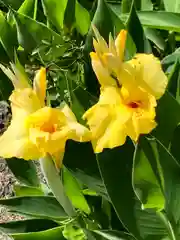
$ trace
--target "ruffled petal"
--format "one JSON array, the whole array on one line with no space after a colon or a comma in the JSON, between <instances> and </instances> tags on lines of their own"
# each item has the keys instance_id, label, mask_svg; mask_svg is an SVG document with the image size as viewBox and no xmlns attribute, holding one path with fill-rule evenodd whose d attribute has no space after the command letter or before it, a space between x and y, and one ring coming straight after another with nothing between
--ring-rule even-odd
<instances>
[{"instance_id":1,"label":"ruffled petal","mask_svg":"<svg viewBox=\"0 0 180 240\"><path fill-rule=\"evenodd\" d=\"M76 141L83 142L90 141L91 137L91 134L89 130L84 126L78 123L76 118L74 114L67 104L63 104L63 108L62 106L61 110L64 114L66 116L67 122L67 127L68 127L70 131L68 132L70 133L68 137L68 138L73 140Z\"/></svg>"},{"instance_id":2,"label":"ruffled petal","mask_svg":"<svg viewBox=\"0 0 180 240\"><path fill-rule=\"evenodd\" d=\"M33 143L29 141L28 137L28 133L23 123L19 119L18 123L17 121L12 121L11 125L9 127L5 132L0 138L0 147L1 145L0 152L0 156L5 158L9 158L13 157L22 158L26 160L35 159L41 158L41 154L37 148Z\"/></svg>"},{"instance_id":3,"label":"ruffled petal","mask_svg":"<svg viewBox=\"0 0 180 240\"><path fill-rule=\"evenodd\" d=\"M163 71L162 70L160 61L151 54L137 54L134 59L130 60L128 63L134 67L136 71L135 73L136 83L146 90L146 91L154 96L158 99L164 94L168 82L167 77Z\"/></svg>"}]
</instances>

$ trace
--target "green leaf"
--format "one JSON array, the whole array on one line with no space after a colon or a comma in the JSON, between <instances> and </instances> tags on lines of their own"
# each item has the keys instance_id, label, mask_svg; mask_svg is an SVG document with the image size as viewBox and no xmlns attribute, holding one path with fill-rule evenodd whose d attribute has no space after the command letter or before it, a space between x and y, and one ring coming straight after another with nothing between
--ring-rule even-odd
<instances>
[{"instance_id":1,"label":"green leaf","mask_svg":"<svg viewBox=\"0 0 180 240\"><path fill-rule=\"evenodd\" d=\"M135 240L135 238L129 234L123 232L119 232L114 230L98 230L94 231L94 232L103 237L106 239L113 240Z\"/></svg>"},{"instance_id":2,"label":"green leaf","mask_svg":"<svg viewBox=\"0 0 180 240\"><path fill-rule=\"evenodd\" d=\"M4 16L2 11L0 11L0 41L6 52L10 59L13 60L14 55L14 51L18 46L17 38L16 33L14 30L7 21Z\"/></svg>"},{"instance_id":3,"label":"green leaf","mask_svg":"<svg viewBox=\"0 0 180 240\"><path fill-rule=\"evenodd\" d=\"M143 208L154 209L158 211L163 210L165 205L164 191L163 186L163 179L161 171L160 166L159 160L156 155L157 155L151 148L150 144L148 142L145 138L141 137L138 144L137 144L135 153L134 157L133 172L133 186L136 194L139 199L142 203L143 204Z\"/></svg>"},{"instance_id":4,"label":"green leaf","mask_svg":"<svg viewBox=\"0 0 180 240\"><path fill-rule=\"evenodd\" d=\"M131 181L132 163L134 148L133 144L129 140L126 144L120 147L115 148L111 150L105 150L97 156L98 160L99 169L110 199L115 210L119 218L123 224L128 230L132 234L139 239L141 239L135 215L134 207L136 202L135 199ZM118 185L118 190L117 188Z\"/></svg>"},{"instance_id":5,"label":"green leaf","mask_svg":"<svg viewBox=\"0 0 180 240\"><path fill-rule=\"evenodd\" d=\"M157 115L156 120L158 124L158 125L152 133L161 143L167 147L168 147L171 140L173 136L174 131L180 121L180 105L176 100L170 93L166 92L160 100L159 100L156 112L157 112Z\"/></svg>"},{"instance_id":6,"label":"green leaf","mask_svg":"<svg viewBox=\"0 0 180 240\"><path fill-rule=\"evenodd\" d=\"M138 53L151 53L151 47L149 42L146 38L142 27L140 21L138 17L133 3L131 9L131 10L127 23L127 29L133 40L136 46L136 48ZM137 27L134 27L135 26Z\"/></svg>"},{"instance_id":7,"label":"green leaf","mask_svg":"<svg viewBox=\"0 0 180 240\"><path fill-rule=\"evenodd\" d=\"M39 188L35 187L31 187L22 185L15 185L13 189L14 189L16 197L17 196L44 196L44 192Z\"/></svg>"},{"instance_id":8,"label":"green leaf","mask_svg":"<svg viewBox=\"0 0 180 240\"><path fill-rule=\"evenodd\" d=\"M155 29L148 28L144 28L144 32L146 36L146 38L153 42L158 48L164 51L165 47L165 41L162 37L160 33Z\"/></svg>"},{"instance_id":9,"label":"green leaf","mask_svg":"<svg viewBox=\"0 0 180 240\"><path fill-rule=\"evenodd\" d=\"M7 199L0 199L0 205L6 206L11 211L29 215L36 217L43 218L60 220L66 218L67 218L67 216L63 209L54 197L45 196L41 196L35 197L36 196L32 197L14 197Z\"/></svg>"},{"instance_id":10,"label":"green leaf","mask_svg":"<svg viewBox=\"0 0 180 240\"><path fill-rule=\"evenodd\" d=\"M68 30L71 31L71 29L72 29L75 22L75 12L76 0L68 0L67 3L66 9L64 15L64 22L65 28L66 26Z\"/></svg>"},{"instance_id":11,"label":"green leaf","mask_svg":"<svg viewBox=\"0 0 180 240\"><path fill-rule=\"evenodd\" d=\"M98 167L97 165L96 156L93 151L91 143L81 143L70 140L68 140L66 144L66 149L65 154L63 160L64 165L69 169L75 171L78 169L91 176L94 177L100 178ZM74 156L76 156L76 161L74 161Z\"/></svg>"},{"instance_id":12,"label":"green leaf","mask_svg":"<svg viewBox=\"0 0 180 240\"><path fill-rule=\"evenodd\" d=\"M134 0L134 3L137 10L141 10L145 11L149 10L153 10L153 5L151 1L152 0ZM133 0L122 0L122 4L121 11L123 13L129 13L131 8L131 3L132 5Z\"/></svg>"},{"instance_id":13,"label":"green leaf","mask_svg":"<svg viewBox=\"0 0 180 240\"><path fill-rule=\"evenodd\" d=\"M161 63L162 63L164 69L165 68L166 68L170 66L170 65L174 65L178 59L179 61L180 59L180 48L177 48L179 49L175 49L177 50L171 54L164 57Z\"/></svg>"},{"instance_id":14,"label":"green leaf","mask_svg":"<svg viewBox=\"0 0 180 240\"><path fill-rule=\"evenodd\" d=\"M83 211L88 214L90 214L91 211L85 198L83 194L79 184L76 179L70 172L67 168L63 167L63 180L65 191L67 195L71 201L74 207L79 209Z\"/></svg>"},{"instance_id":15,"label":"green leaf","mask_svg":"<svg viewBox=\"0 0 180 240\"><path fill-rule=\"evenodd\" d=\"M40 185L40 182L37 175L35 166L33 162L31 161L26 161L22 159L12 158L13 159L9 159L6 161L8 166L17 179L18 180L22 183L29 186L33 186L35 187Z\"/></svg>"},{"instance_id":16,"label":"green leaf","mask_svg":"<svg viewBox=\"0 0 180 240\"><path fill-rule=\"evenodd\" d=\"M103 183L101 179L97 178L98 177L88 175L82 171L78 170L77 170L73 172L73 175L78 179L80 183L86 186L90 189L94 191L99 195L106 199L107 200L109 200L109 198L107 194L107 192ZM82 192L85 192L84 194L86 194L86 191L85 190Z\"/></svg>"},{"instance_id":17,"label":"green leaf","mask_svg":"<svg viewBox=\"0 0 180 240\"><path fill-rule=\"evenodd\" d=\"M52 228L52 229L39 232L31 233L27 233L13 234L9 235L15 240L51 240L49 239L56 240L65 240L65 239L62 234L62 227L58 227L56 228Z\"/></svg>"},{"instance_id":18,"label":"green leaf","mask_svg":"<svg viewBox=\"0 0 180 240\"><path fill-rule=\"evenodd\" d=\"M179 0L174 0L172 5L172 1L170 0L163 0L165 9L167 12L175 12L180 13L180 4Z\"/></svg>"},{"instance_id":19,"label":"green leaf","mask_svg":"<svg viewBox=\"0 0 180 240\"><path fill-rule=\"evenodd\" d=\"M88 11L76 0L75 11L75 17L76 23L75 23L77 30L81 33L79 34L85 35L87 34L90 26L91 21L90 19L90 15ZM83 22L82 20L83 18Z\"/></svg>"},{"instance_id":20,"label":"green leaf","mask_svg":"<svg viewBox=\"0 0 180 240\"><path fill-rule=\"evenodd\" d=\"M34 232L42 231L47 229L57 227L58 225L57 223L51 220L45 219L38 219L34 218L36 219L31 219L16 221L12 221L4 223L0 223L0 230L5 233L8 234L17 233Z\"/></svg>"},{"instance_id":21,"label":"green leaf","mask_svg":"<svg viewBox=\"0 0 180 240\"><path fill-rule=\"evenodd\" d=\"M175 233L178 226L179 228L180 213L179 209L180 205L178 199L180 192L180 181L179 177L180 171L180 166L173 156L170 153L163 145L154 139L148 141L144 139L140 141L140 147L139 154L143 150L152 169L151 169L159 180L159 185L160 185L165 197L165 211L168 215L163 215L163 218L170 222L172 229L169 230L168 223L166 227L170 235ZM152 185L147 186L147 188L142 187L142 185L139 185L142 195L152 197L148 199L150 199L153 203L153 196L155 192L155 186L154 181L151 180ZM155 198L153 205L158 206L158 202L156 201L162 202ZM141 171L145 171L145 169L141 167ZM145 179L149 180L148 178ZM162 217L162 215L159 216Z\"/></svg>"},{"instance_id":22,"label":"green leaf","mask_svg":"<svg viewBox=\"0 0 180 240\"><path fill-rule=\"evenodd\" d=\"M142 25L146 27L161 29L178 32L180 32L180 27L179 23L180 19L180 14L178 13L174 13L162 11L141 11L137 13ZM126 21L128 17L128 14L125 14L121 16L122 21Z\"/></svg>"},{"instance_id":23,"label":"green leaf","mask_svg":"<svg viewBox=\"0 0 180 240\"><path fill-rule=\"evenodd\" d=\"M180 103L180 91L179 93L180 89L180 63L178 60L174 65L174 66L170 74L169 79L168 86L168 90L179 103Z\"/></svg>"},{"instance_id":24,"label":"green leaf","mask_svg":"<svg viewBox=\"0 0 180 240\"><path fill-rule=\"evenodd\" d=\"M14 12L14 15L16 23L18 35L18 40L20 45L27 51L31 51L43 44L45 42L51 46L56 46L57 44L57 49L55 50L59 49L61 50L59 54L59 51L58 54L59 56L63 54L66 48L62 36L61 36L50 29L45 25L32 19L25 15ZM63 45L60 49L61 44L63 44ZM44 53L42 49L42 54Z\"/></svg>"},{"instance_id":25,"label":"green leaf","mask_svg":"<svg viewBox=\"0 0 180 240\"><path fill-rule=\"evenodd\" d=\"M28 16L33 18L34 17L34 13L35 9L36 0L25 0L22 4L18 10L18 13L27 15Z\"/></svg>"},{"instance_id":26,"label":"green leaf","mask_svg":"<svg viewBox=\"0 0 180 240\"><path fill-rule=\"evenodd\" d=\"M64 16L68 0L60 0L62 1L56 0L42 0L44 11L45 14L49 20L49 21L53 23L53 24L60 33L63 27L64 17Z\"/></svg>"}]
</instances>

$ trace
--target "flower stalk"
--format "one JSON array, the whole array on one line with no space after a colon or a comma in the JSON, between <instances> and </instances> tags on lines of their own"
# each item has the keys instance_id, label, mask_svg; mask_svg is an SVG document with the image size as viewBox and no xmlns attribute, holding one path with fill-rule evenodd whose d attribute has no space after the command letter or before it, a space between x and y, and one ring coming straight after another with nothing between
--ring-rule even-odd
<instances>
[{"instance_id":1,"label":"flower stalk","mask_svg":"<svg viewBox=\"0 0 180 240\"><path fill-rule=\"evenodd\" d=\"M58 172L57 168L56 168L52 158L50 155L46 155L46 157L40 159L40 161L41 169L48 185L50 188L53 194L57 200L64 209L67 214L71 217L75 216L76 213L68 197L66 196L63 185Z\"/></svg>"}]
</instances>

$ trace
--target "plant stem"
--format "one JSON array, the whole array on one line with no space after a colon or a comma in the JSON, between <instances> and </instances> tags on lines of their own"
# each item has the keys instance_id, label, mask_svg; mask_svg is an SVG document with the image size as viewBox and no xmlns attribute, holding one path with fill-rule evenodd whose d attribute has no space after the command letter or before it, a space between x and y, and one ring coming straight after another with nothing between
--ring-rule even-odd
<instances>
[{"instance_id":1,"label":"plant stem","mask_svg":"<svg viewBox=\"0 0 180 240\"><path fill-rule=\"evenodd\" d=\"M53 161L52 157L49 155L47 155L47 156L41 159L40 158L40 163L42 171L49 187L57 200L61 205L64 209L67 214L71 217L76 215L75 209L73 207L68 197L66 196L63 185L58 172Z\"/></svg>"}]
</instances>

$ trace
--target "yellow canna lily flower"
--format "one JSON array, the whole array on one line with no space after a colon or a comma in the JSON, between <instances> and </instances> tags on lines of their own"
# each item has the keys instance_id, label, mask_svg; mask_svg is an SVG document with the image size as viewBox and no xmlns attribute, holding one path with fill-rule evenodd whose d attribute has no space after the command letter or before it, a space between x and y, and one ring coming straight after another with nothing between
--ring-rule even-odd
<instances>
[{"instance_id":1,"label":"yellow canna lily flower","mask_svg":"<svg viewBox=\"0 0 180 240\"><path fill-rule=\"evenodd\" d=\"M127 30L121 30L117 37L114 41L110 34L109 41L109 46L103 38L95 27L93 27L97 41L94 38L93 42L95 51L90 53L92 64L93 69L101 86L103 87L108 86L114 86L119 87L123 85L127 87L134 85L143 88L147 91L153 95L158 99L164 94L168 82L166 76L162 70L161 65L159 60L151 54L136 54L133 59L125 62L123 61L127 34Z\"/></svg>"},{"instance_id":2,"label":"yellow canna lily flower","mask_svg":"<svg viewBox=\"0 0 180 240\"><path fill-rule=\"evenodd\" d=\"M13 82L15 89L10 97L12 113L12 118L10 126L0 138L0 157L9 158L13 157L22 158L26 160L37 159L44 157L49 154L53 157L58 168L60 168L64 153L66 141L69 139L82 142L90 140L91 136L90 131L85 127L78 123L75 116L66 103L64 105L57 109L45 106L46 86L46 68L41 68L36 74L34 79L33 88L28 84L20 83L22 79L17 79Z\"/></svg>"},{"instance_id":3,"label":"yellow canna lily flower","mask_svg":"<svg viewBox=\"0 0 180 240\"><path fill-rule=\"evenodd\" d=\"M155 114L156 100L154 96L148 93L141 88L132 88L129 90L123 87L121 88L111 86L101 89L101 93L99 101L84 114L83 118L86 119L92 133L92 141L94 149L96 153L102 152L104 148L112 148L123 145L126 141L126 137L129 136L132 140L137 141L140 134L146 134L152 131L152 129L156 127Z\"/></svg>"}]
</instances>

